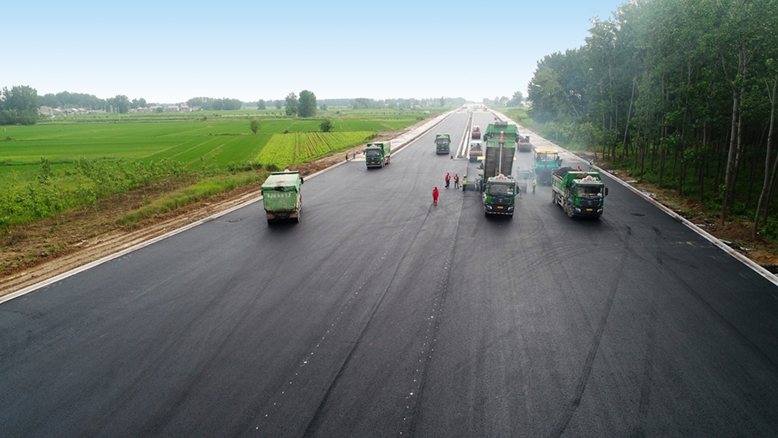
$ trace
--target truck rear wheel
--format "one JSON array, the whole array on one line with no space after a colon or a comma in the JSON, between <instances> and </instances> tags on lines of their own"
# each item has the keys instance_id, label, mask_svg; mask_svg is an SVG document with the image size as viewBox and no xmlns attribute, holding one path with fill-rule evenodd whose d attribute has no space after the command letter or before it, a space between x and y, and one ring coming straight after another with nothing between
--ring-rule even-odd
<instances>
[{"instance_id":1,"label":"truck rear wheel","mask_svg":"<svg viewBox=\"0 0 778 438\"><path fill-rule=\"evenodd\" d=\"M275 219L268 218L267 221L268 225L271 226L275 224Z\"/></svg>"}]
</instances>

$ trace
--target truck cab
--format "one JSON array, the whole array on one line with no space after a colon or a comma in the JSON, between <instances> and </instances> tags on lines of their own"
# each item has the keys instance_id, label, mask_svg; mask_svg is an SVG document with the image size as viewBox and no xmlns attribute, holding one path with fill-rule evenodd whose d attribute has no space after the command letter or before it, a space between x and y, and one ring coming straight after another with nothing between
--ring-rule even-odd
<instances>
[{"instance_id":1,"label":"truck cab","mask_svg":"<svg viewBox=\"0 0 778 438\"><path fill-rule=\"evenodd\" d=\"M266 216L269 225L275 224L277 221L289 219L296 223L300 221L302 203L301 186L303 183L303 179L297 171L286 171L282 172L273 172L264 183L261 188Z\"/></svg>"},{"instance_id":2,"label":"truck cab","mask_svg":"<svg viewBox=\"0 0 778 438\"><path fill-rule=\"evenodd\" d=\"M450 134L446 133L444 134L436 134L435 145L436 143L436 154L448 154L450 146Z\"/></svg>"},{"instance_id":3,"label":"truck cab","mask_svg":"<svg viewBox=\"0 0 778 438\"><path fill-rule=\"evenodd\" d=\"M390 164L391 152L391 142L380 142L368 143L365 152L366 168L383 168L386 164Z\"/></svg>"},{"instance_id":4,"label":"truck cab","mask_svg":"<svg viewBox=\"0 0 778 438\"><path fill-rule=\"evenodd\" d=\"M558 204L569 217L580 216L601 217L604 207L604 198L609 193L598 172L577 171L567 167L554 170L552 180L552 193L554 203Z\"/></svg>"},{"instance_id":5,"label":"truck cab","mask_svg":"<svg viewBox=\"0 0 778 438\"><path fill-rule=\"evenodd\" d=\"M472 131L472 139L481 139L481 135L480 126L476 125L474 125Z\"/></svg>"},{"instance_id":6,"label":"truck cab","mask_svg":"<svg viewBox=\"0 0 778 438\"><path fill-rule=\"evenodd\" d=\"M485 215L504 215L513 216L515 208L515 198L517 191L517 186L515 181L512 177L501 174L495 177L488 178L485 184L482 196Z\"/></svg>"}]
</instances>

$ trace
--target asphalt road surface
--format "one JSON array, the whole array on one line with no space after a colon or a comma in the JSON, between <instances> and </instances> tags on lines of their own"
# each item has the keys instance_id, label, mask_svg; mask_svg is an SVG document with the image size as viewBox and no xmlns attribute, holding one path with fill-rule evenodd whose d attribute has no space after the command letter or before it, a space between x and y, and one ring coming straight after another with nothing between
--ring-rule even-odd
<instances>
[{"instance_id":1,"label":"asphalt road surface","mask_svg":"<svg viewBox=\"0 0 778 438\"><path fill-rule=\"evenodd\" d=\"M536 194L524 194L513 219L484 217L477 193L442 188L445 172L476 172L468 161L435 154L434 132L451 132L454 146L461 140L468 114L456 113L394 157L386 168L370 170L357 160L305 181L301 223L268 227L259 202L0 306L0 435L4 437L112 436L524 436L528 437L589 436L778 436L778 292L768 281L620 185L612 183L601 220L570 220L551 200L551 188L538 186ZM476 112L474 123L485 129L492 116ZM433 206L431 192L436 184L442 192L438 206Z\"/></svg>"}]
</instances>

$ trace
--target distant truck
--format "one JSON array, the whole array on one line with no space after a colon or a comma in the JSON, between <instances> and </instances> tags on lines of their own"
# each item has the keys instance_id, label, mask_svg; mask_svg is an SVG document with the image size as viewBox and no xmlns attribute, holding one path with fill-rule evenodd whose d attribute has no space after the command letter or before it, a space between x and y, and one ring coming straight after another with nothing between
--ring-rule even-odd
<instances>
[{"instance_id":1,"label":"distant truck","mask_svg":"<svg viewBox=\"0 0 778 438\"><path fill-rule=\"evenodd\" d=\"M474 125L472 131L472 139L481 139L481 135L480 126L476 125Z\"/></svg>"},{"instance_id":2,"label":"distant truck","mask_svg":"<svg viewBox=\"0 0 778 438\"><path fill-rule=\"evenodd\" d=\"M390 164L391 152L391 142L387 141L388 142L380 142L368 143L365 152L366 168L383 168L385 165Z\"/></svg>"},{"instance_id":3,"label":"distant truck","mask_svg":"<svg viewBox=\"0 0 778 438\"><path fill-rule=\"evenodd\" d=\"M535 149L535 173L538 183L542 185L551 185L551 176L553 171L559 168L563 160L559 156L558 151L554 149Z\"/></svg>"},{"instance_id":4,"label":"distant truck","mask_svg":"<svg viewBox=\"0 0 778 438\"><path fill-rule=\"evenodd\" d=\"M436 154L448 154L450 149L450 134L446 133L438 133L435 138L436 150Z\"/></svg>"},{"instance_id":5,"label":"distant truck","mask_svg":"<svg viewBox=\"0 0 778 438\"><path fill-rule=\"evenodd\" d=\"M574 170L570 167L558 168L552 172L552 201L556 204L560 205L569 217L580 216L586 216L599 218L603 214L604 197L608 195L608 190L601 179L598 172L589 172Z\"/></svg>"},{"instance_id":6,"label":"distant truck","mask_svg":"<svg viewBox=\"0 0 778 438\"><path fill-rule=\"evenodd\" d=\"M484 155L484 172L480 179L480 186L482 193L483 206L485 215L496 214L513 216L515 209L515 197L517 190L516 181L511 177L515 148L515 144L511 138L506 139L502 133L497 137L491 136L487 139Z\"/></svg>"},{"instance_id":7,"label":"distant truck","mask_svg":"<svg viewBox=\"0 0 778 438\"><path fill-rule=\"evenodd\" d=\"M533 146L531 142L530 141L530 137L528 136L519 136L518 139L518 150L521 152L531 152L533 148Z\"/></svg>"},{"instance_id":8,"label":"distant truck","mask_svg":"<svg viewBox=\"0 0 778 438\"><path fill-rule=\"evenodd\" d=\"M266 215L268 223L271 225L281 220L290 219L296 223L300 221L302 203L301 186L303 183L303 179L297 171L287 171L283 172L273 172L264 183L261 188Z\"/></svg>"}]
</instances>

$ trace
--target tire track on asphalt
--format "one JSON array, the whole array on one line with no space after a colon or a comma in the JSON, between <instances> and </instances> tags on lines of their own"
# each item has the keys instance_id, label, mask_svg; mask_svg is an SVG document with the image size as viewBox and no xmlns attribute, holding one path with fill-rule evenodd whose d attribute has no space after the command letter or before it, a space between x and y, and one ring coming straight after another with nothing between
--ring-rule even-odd
<instances>
[{"instance_id":1,"label":"tire track on asphalt","mask_svg":"<svg viewBox=\"0 0 778 438\"><path fill-rule=\"evenodd\" d=\"M419 383L404 397L406 401L414 399L413 404L406 404L406 409L411 413L403 418L403 423L408 422L407 426L399 432L399 436L416 436L420 411L430 367L437 342L445 301L448 294L451 271L456 244L462 222L461 213L464 208L465 198L463 197L460 206L456 229L450 242L445 265L445 273L441 277L438 292L434 299L432 312L428 324L428 334L425 340L424 346L428 346L427 350L423 352L423 358L418 360L422 365L414 371L422 375L417 379L413 379ZM411 420L407 422L409 415Z\"/></svg>"},{"instance_id":2,"label":"tire track on asphalt","mask_svg":"<svg viewBox=\"0 0 778 438\"><path fill-rule=\"evenodd\" d=\"M580 376L570 403L558 425L552 430L552 437L561 437L581 403L599 348L603 334L605 330L615 297L618 291L621 278L629 257L622 258L614 277L616 280L606 300L604 312L600 320L591 342L587 356ZM628 231L624 244L627 254L631 254L630 243L632 233Z\"/></svg>"},{"instance_id":3,"label":"tire track on asphalt","mask_svg":"<svg viewBox=\"0 0 778 438\"><path fill-rule=\"evenodd\" d=\"M396 265L394 271L390 280L371 310L369 316L356 337L351 343L351 347L344 359L338 367L337 371L327 387L316 409L305 427L302 435L307 437L314 436L316 432L323 420L324 409L328 402L334 390L354 356L355 351L361 346L362 341L372 322L377 312L397 278L398 272L411 251L414 245L409 245ZM413 243L422 231L430 216L433 206L431 205L424 219L414 234L412 239L407 240ZM403 233L397 233L398 239ZM367 274L366 278L371 277Z\"/></svg>"}]
</instances>

